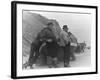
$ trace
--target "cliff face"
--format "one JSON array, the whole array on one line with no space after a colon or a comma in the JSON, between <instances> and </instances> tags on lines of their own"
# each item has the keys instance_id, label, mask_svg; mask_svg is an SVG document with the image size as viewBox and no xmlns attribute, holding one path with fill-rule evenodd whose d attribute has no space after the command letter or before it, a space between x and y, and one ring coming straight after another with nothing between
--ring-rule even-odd
<instances>
[{"instance_id":1,"label":"cliff face","mask_svg":"<svg viewBox=\"0 0 100 80\"><path fill-rule=\"evenodd\" d=\"M43 16L39 14L33 13L31 13L27 11L23 11L22 26L22 51L23 55L25 55L29 54L30 50L30 45L40 31L45 27L47 26L45 25L49 22L53 22L55 26L56 32L54 29L54 32L57 38L61 29L57 21L55 20L50 20Z\"/></svg>"}]
</instances>

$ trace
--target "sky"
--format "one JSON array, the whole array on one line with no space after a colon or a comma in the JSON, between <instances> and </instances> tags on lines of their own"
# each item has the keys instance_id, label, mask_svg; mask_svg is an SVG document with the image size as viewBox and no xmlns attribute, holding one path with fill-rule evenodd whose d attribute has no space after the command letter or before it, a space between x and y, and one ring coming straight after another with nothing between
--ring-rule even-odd
<instances>
[{"instance_id":1,"label":"sky","mask_svg":"<svg viewBox=\"0 0 100 80\"><path fill-rule=\"evenodd\" d=\"M41 14L43 16L49 19L56 19L59 23L60 27L62 28L63 25L67 24L70 32L72 32L77 38L79 43L80 42L86 41L87 45L90 45L91 43L91 14L87 14L73 13L69 13L65 12L67 13L52 12L45 12L35 11L31 11L29 12Z\"/></svg>"}]
</instances>

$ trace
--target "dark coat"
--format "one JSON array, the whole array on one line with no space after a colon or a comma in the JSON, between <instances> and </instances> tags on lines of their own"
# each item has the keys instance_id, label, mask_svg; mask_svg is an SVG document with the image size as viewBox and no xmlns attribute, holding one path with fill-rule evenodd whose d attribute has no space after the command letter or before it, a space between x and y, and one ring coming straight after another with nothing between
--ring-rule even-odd
<instances>
[{"instance_id":1,"label":"dark coat","mask_svg":"<svg viewBox=\"0 0 100 80\"><path fill-rule=\"evenodd\" d=\"M53 42L46 42L47 50L47 56L49 56L53 58L58 56L58 52L59 46L56 41L51 41Z\"/></svg>"}]
</instances>

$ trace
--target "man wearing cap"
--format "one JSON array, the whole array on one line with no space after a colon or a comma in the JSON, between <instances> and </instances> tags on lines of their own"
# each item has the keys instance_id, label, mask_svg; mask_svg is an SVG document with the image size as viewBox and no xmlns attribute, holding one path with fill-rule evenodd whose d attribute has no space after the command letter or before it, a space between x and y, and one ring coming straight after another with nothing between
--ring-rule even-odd
<instances>
[{"instance_id":1,"label":"man wearing cap","mask_svg":"<svg viewBox=\"0 0 100 80\"><path fill-rule=\"evenodd\" d=\"M68 34L68 28L66 24L65 26L64 24L63 29L60 33L60 40L59 45L62 46L64 53L64 59L63 57L64 61L64 67L70 67L70 38Z\"/></svg>"}]
</instances>

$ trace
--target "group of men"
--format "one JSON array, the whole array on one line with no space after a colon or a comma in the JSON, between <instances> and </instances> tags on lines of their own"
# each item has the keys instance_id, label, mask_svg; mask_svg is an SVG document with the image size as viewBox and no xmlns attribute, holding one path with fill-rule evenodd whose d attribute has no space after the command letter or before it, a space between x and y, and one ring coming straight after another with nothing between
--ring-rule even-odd
<instances>
[{"instance_id":1,"label":"group of men","mask_svg":"<svg viewBox=\"0 0 100 80\"><path fill-rule=\"evenodd\" d=\"M48 23L46 28L42 30L41 31L37 36L37 38L32 42L31 47L30 54L29 58L28 63L27 65L31 67L29 68L33 68L33 66L36 62L36 61L39 56L41 52L40 50L41 46L42 46L46 47L41 49L44 49L42 53L44 54L47 62L48 67L50 68L55 67L59 67L57 66L58 62L58 52L59 48L62 48L64 53L63 59L64 63L64 67L70 67L70 59L72 56L72 60L75 60L75 57L73 53L72 46L78 46L74 44L75 45L71 44L71 40L72 41L70 36L72 33L68 31L68 26L66 25L64 25L60 33L59 38L55 38L57 37L55 36L53 30L54 30L53 26L54 28L54 24L51 22L50 22Z\"/></svg>"}]
</instances>

